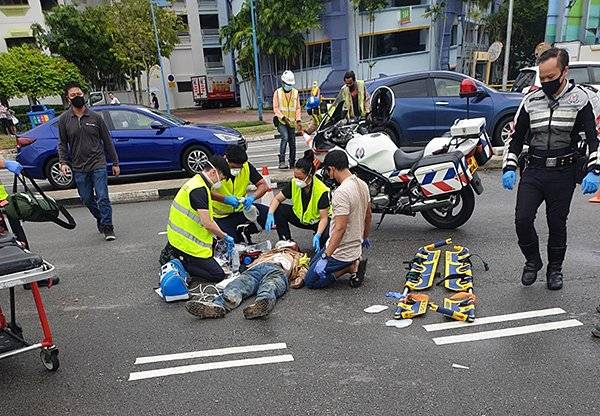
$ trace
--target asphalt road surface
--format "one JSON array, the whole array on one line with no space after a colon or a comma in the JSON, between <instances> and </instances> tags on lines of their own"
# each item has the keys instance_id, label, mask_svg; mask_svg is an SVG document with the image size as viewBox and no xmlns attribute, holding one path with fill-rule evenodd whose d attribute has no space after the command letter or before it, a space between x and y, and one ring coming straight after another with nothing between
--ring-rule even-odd
<instances>
[{"instance_id":1,"label":"asphalt road surface","mask_svg":"<svg viewBox=\"0 0 600 416\"><path fill-rule=\"evenodd\" d=\"M72 209L79 226L70 232L49 224L26 224L33 249L57 266L62 284L42 292L60 352L61 368L56 374L44 371L36 352L0 361L0 415L381 415L398 414L547 415L600 415L600 339L591 338L590 326L600 321L596 308L600 302L600 261L598 221L600 206L587 203L578 190L570 215L568 256L565 266L566 279L563 291L549 292L543 279L530 288L521 287L519 277L522 262L513 231L514 194L500 190L498 173L482 174L486 193L477 199L475 215L463 228L450 233L434 229L420 217L388 217L379 230L373 230L367 278L363 287L352 290L345 280L326 290L292 290L282 298L268 320L246 321L240 308L221 320L200 321L185 312L182 304L164 304L152 290L158 279L158 254L165 242L164 231L169 201L114 206L117 242L104 242L84 208ZM392 310L369 316L362 309L375 304L393 305L384 298L385 291L403 288L403 260L409 260L420 245L448 236L484 257L492 269L486 274L475 260L475 288L478 298L476 325L428 332L423 326L446 322L441 315L429 312L404 329L385 327ZM40 337L30 293L19 289L17 295L21 323L30 341ZM310 246L310 236L305 232L293 234L303 249ZM434 286L429 295L441 302L446 290ZM538 222L543 242L548 235L543 221ZM6 308L7 292L0 292L0 304ZM168 355L195 352L185 357Z\"/></svg>"}]
</instances>

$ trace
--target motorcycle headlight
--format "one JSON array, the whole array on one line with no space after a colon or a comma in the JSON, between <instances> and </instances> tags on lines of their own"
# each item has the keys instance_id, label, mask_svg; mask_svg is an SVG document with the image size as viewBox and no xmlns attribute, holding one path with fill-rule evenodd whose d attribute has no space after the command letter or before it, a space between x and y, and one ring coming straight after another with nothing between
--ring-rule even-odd
<instances>
[{"instance_id":1,"label":"motorcycle headlight","mask_svg":"<svg viewBox=\"0 0 600 416\"><path fill-rule=\"evenodd\" d=\"M241 140L242 138L241 136L237 136L229 134L219 133L217 133L214 135L223 141L228 142L237 142Z\"/></svg>"}]
</instances>

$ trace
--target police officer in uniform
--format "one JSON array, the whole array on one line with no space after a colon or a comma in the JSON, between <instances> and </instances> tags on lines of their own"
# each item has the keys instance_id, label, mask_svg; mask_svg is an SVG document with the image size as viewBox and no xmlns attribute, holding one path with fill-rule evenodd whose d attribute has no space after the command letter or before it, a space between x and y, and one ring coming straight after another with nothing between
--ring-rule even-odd
<instances>
[{"instance_id":1,"label":"police officer in uniform","mask_svg":"<svg viewBox=\"0 0 600 416\"><path fill-rule=\"evenodd\" d=\"M528 151L517 194L515 221L519 245L526 260L522 276L522 285L529 286L535 282L538 272L543 266L539 250L538 236L534 227L534 222L538 208L545 201L547 222L549 228L547 278L547 287L551 290L560 290L563 285L562 264L566 253L567 233L566 223L578 173L578 159L586 156L579 154L577 146L581 139L580 132L584 132L589 155L585 161L586 172L582 184L583 194L596 192L600 181L600 168L597 155L598 143L595 118L588 91L568 80L569 55L565 49L551 48L540 55L538 62L542 88L527 94L518 111L513 131L505 146L502 183L505 189L510 190L515 186L518 159L526 139L530 139Z\"/></svg>"}]
</instances>

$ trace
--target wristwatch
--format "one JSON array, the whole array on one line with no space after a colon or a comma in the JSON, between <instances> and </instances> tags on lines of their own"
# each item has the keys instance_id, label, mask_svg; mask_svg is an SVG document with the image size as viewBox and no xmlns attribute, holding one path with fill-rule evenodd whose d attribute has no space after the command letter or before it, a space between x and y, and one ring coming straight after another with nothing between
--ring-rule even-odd
<instances>
[{"instance_id":1,"label":"wristwatch","mask_svg":"<svg viewBox=\"0 0 600 416\"><path fill-rule=\"evenodd\" d=\"M321 255L321 259L326 259L327 257L327 255L325 251L323 251L323 253Z\"/></svg>"}]
</instances>

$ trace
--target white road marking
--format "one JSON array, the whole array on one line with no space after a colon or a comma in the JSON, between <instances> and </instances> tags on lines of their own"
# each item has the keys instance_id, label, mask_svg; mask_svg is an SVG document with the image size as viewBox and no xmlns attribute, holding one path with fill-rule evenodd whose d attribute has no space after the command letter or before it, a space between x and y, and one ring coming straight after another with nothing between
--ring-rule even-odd
<instances>
[{"instance_id":1,"label":"white road marking","mask_svg":"<svg viewBox=\"0 0 600 416\"><path fill-rule=\"evenodd\" d=\"M162 232L158 232L157 235L166 235L167 233L167 231L160 231Z\"/></svg>"},{"instance_id":2,"label":"white road marking","mask_svg":"<svg viewBox=\"0 0 600 416\"><path fill-rule=\"evenodd\" d=\"M459 369L469 369L469 367L467 366L462 365L454 363L452 364L452 368Z\"/></svg>"},{"instance_id":3,"label":"white road marking","mask_svg":"<svg viewBox=\"0 0 600 416\"><path fill-rule=\"evenodd\" d=\"M184 374L211 370L229 368L278 363L285 362L291 362L295 360L291 354L273 356L234 360L208 363L182 366L153 370L130 373L128 381L132 381L153 378Z\"/></svg>"},{"instance_id":4,"label":"white road marking","mask_svg":"<svg viewBox=\"0 0 600 416\"><path fill-rule=\"evenodd\" d=\"M199 358L211 357L243 353L268 351L282 349L286 349L287 347L286 343L275 343L271 344L266 344L224 348L190 352L164 355L144 357L137 358L134 364L144 364L161 362Z\"/></svg>"},{"instance_id":5,"label":"white road marking","mask_svg":"<svg viewBox=\"0 0 600 416\"><path fill-rule=\"evenodd\" d=\"M560 308L549 308L551 309L546 309L523 312L477 318L473 323L465 322L449 322L427 325L423 325L423 327L427 332L458 328L494 323L541 317L562 314L567 312Z\"/></svg>"},{"instance_id":6,"label":"white road marking","mask_svg":"<svg viewBox=\"0 0 600 416\"><path fill-rule=\"evenodd\" d=\"M434 338L433 339L434 343L438 345L443 345L466 342L476 341L496 338L513 336L546 331L561 329L579 326L584 324L575 319L546 323L524 326L487 331L458 335Z\"/></svg>"}]
</instances>

